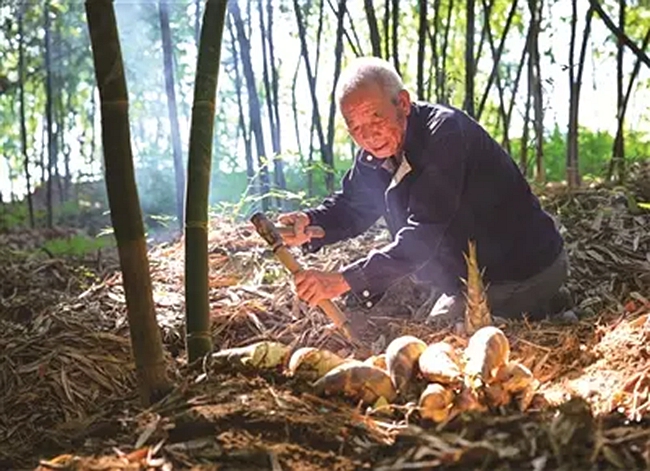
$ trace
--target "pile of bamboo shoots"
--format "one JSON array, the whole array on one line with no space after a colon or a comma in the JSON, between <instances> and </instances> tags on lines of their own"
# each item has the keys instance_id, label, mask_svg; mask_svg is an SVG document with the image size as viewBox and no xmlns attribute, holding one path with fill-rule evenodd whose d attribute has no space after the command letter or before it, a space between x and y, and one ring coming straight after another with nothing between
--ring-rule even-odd
<instances>
[{"instance_id":1,"label":"pile of bamboo shoots","mask_svg":"<svg viewBox=\"0 0 650 471\"><path fill-rule=\"evenodd\" d=\"M415 403L421 417L437 422L444 421L460 412L474 410L483 411L506 405L515 400L522 411L529 406L538 383L529 369L521 363L510 359L509 341L501 330L493 326L487 326L477 330L469 339L465 349L456 349L446 342L427 343L413 336L401 336L390 342L384 353L361 360L341 357L330 351L309 347L302 347L292 352L290 347L277 342L259 342L245 347L223 350L211 355L217 366L244 366L254 369L281 369L285 375L309 381L315 393L325 396L340 395L375 408L383 405Z\"/></svg>"}]
</instances>

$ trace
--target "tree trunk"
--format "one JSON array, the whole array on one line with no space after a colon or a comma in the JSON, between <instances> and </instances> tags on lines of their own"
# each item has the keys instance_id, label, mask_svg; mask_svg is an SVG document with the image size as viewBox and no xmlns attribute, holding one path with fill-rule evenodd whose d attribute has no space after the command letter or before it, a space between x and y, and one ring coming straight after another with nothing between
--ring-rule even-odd
<instances>
[{"instance_id":1,"label":"tree trunk","mask_svg":"<svg viewBox=\"0 0 650 471\"><path fill-rule=\"evenodd\" d=\"M451 30L451 17L453 9L454 0L449 0L447 15L444 33L442 48L440 55L442 59L440 73L436 73L437 81L437 93L438 99L441 103L445 104L449 102L449 98L447 94L446 81L446 67L447 51L449 40L449 34Z\"/></svg>"},{"instance_id":2,"label":"tree trunk","mask_svg":"<svg viewBox=\"0 0 650 471\"><path fill-rule=\"evenodd\" d=\"M46 0L44 11L45 21L45 43L46 95L46 116L48 151L47 164L47 187L46 191L47 211L47 227L53 228L53 195L52 191L53 179L53 166L55 159L54 151L55 142L53 132L53 102L52 83L51 60L51 39L50 16L50 1Z\"/></svg>"},{"instance_id":3,"label":"tree trunk","mask_svg":"<svg viewBox=\"0 0 650 471\"><path fill-rule=\"evenodd\" d=\"M188 178L185 218L185 290L186 312L186 340L189 364L210 352L212 345L210 329L208 287L208 209L215 113L215 104L221 57L221 47L227 4L227 0L207 0L202 21L200 45L198 53L189 141Z\"/></svg>"},{"instance_id":4,"label":"tree trunk","mask_svg":"<svg viewBox=\"0 0 650 471\"><path fill-rule=\"evenodd\" d=\"M512 153L511 152L507 116L504 98L504 91L501 83L499 69L500 58L510 24L516 10L516 0L513 1L511 10L506 23L498 50L495 47L489 22L489 18L486 18L486 29L489 46L493 57L493 71L496 71L494 75L499 97L499 108L503 129L503 135L502 144L508 154ZM490 85L489 82L483 98L487 99L487 90ZM480 108L478 115L479 117L482 111ZM485 0L483 0L484 5L485 7Z\"/></svg>"},{"instance_id":5,"label":"tree trunk","mask_svg":"<svg viewBox=\"0 0 650 471\"><path fill-rule=\"evenodd\" d=\"M489 76L488 81L480 102L476 115L479 120L481 116L492 84L496 79L498 88L502 91L499 81L499 68L501 56L504 48L507 35L511 24L516 12L517 4L517 0L511 2L511 8L508 15L499 44L498 48L495 52L489 21L489 16L486 16L485 21L485 29L492 52L493 56L492 68ZM486 12L486 15L489 14L490 9L485 0L483 0L483 5Z\"/></svg>"},{"instance_id":6,"label":"tree trunk","mask_svg":"<svg viewBox=\"0 0 650 471\"><path fill-rule=\"evenodd\" d=\"M576 103L577 97L577 85L574 78L575 73L574 68L574 53L576 37L577 9L577 0L571 0L572 4L571 29L569 53L569 67L568 65L570 87L569 116L567 139L566 174L568 187L579 187L577 157L574 152L574 142L577 142L578 108Z\"/></svg>"},{"instance_id":7,"label":"tree trunk","mask_svg":"<svg viewBox=\"0 0 650 471\"><path fill-rule=\"evenodd\" d=\"M297 61L296 68L292 80L291 92L292 96L292 108L294 120L294 130L296 137L296 142L298 150L299 157L302 163L304 156L300 136L300 128L301 128L299 115L298 110L296 92L297 79L300 67L301 61L300 56Z\"/></svg>"},{"instance_id":8,"label":"tree trunk","mask_svg":"<svg viewBox=\"0 0 650 471\"><path fill-rule=\"evenodd\" d=\"M160 399L170 390L170 382L167 376L160 331L156 321L144 230L134 174L133 161L130 139L127 89L115 16L111 0L87 0L85 5L94 63L96 79L100 94L102 121L102 139L106 172L105 176L112 223L117 243L125 293L131 340L141 398L145 406Z\"/></svg>"},{"instance_id":9,"label":"tree trunk","mask_svg":"<svg viewBox=\"0 0 650 471\"><path fill-rule=\"evenodd\" d=\"M64 152L65 142L65 120L63 104L64 83L63 76L61 71L65 65L62 59L62 47L61 22L58 21L54 30L54 36L50 43L53 45L51 56L60 58L55 65L55 72L53 75L53 81L55 93L54 98L54 121L56 125L55 140L54 164L56 189L58 194L58 200L59 204L63 204L67 199L64 189L64 183L61 175L59 163L59 156Z\"/></svg>"},{"instance_id":10,"label":"tree trunk","mask_svg":"<svg viewBox=\"0 0 650 471\"><path fill-rule=\"evenodd\" d=\"M314 180L313 154L314 150L313 144L316 127L316 120L318 119L315 108L312 105L312 110L309 131L309 142L307 154L307 178L308 196L310 197L314 195L314 188L313 184ZM324 24L323 18L324 10L324 0L319 1L318 25L316 41L316 56L313 76L318 77L318 71L320 63L320 58L323 28ZM306 17L304 21L305 29L307 29L308 20ZM300 61L297 66L296 73L298 72ZM303 58L302 51L301 53L301 59ZM295 78L297 81L297 76Z\"/></svg>"},{"instance_id":11,"label":"tree trunk","mask_svg":"<svg viewBox=\"0 0 650 471\"><path fill-rule=\"evenodd\" d=\"M483 16L484 20L481 30L481 34L478 46L476 52L474 63L474 71L478 70L479 63L481 58L482 54L483 47L487 38L487 34L489 26L489 20L491 11L494 4L494 0L490 0L487 5L483 0L483 6L484 12Z\"/></svg>"},{"instance_id":12,"label":"tree trunk","mask_svg":"<svg viewBox=\"0 0 650 471\"><path fill-rule=\"evenodd\" d=\"M534 118L533 125L535 132L535 180L538 182L545 182L545 174L543 160L544 129L543 118L543 99L539 49L539 36L543 3L543 0L528 0L529 7L531 15L531 29L532 27L529 56L529 71L530 89L532 89L533 99Z\"/></svg>"},{"instance_id":13,"label":"tree trunk","mask_svg":"<svg viewBox=\"0 0 650 471\"><path fill-rule=\"evenodd\" d=\"M529 47L531 32L529 27L526 38L519 62L517 68L516 76L514 82L508 109L507 114L507 120L508 126L510 125L518 90L521 77L526 61L527 54ZM528 114L530 106L529 100L531 93L530 95L530 91L527 95Z\"/></svg>"},{"instance_id":14,"label":"tree trunk","mask_svg":"<svg viewBox=\"0 0 650 471\"><path fill-rule=\"evenodd\" d=\"M233 61L233 66L235 74L235 93L237 98L239 127L244 141L245 156L246 164L247 179L249 186L255 186L255 170L252 153L252 146L249 132L248 132L244 115L244 110L242 96L242 82L239 67L240 60L237 54L236 45L236 40L232 25L230 18L227 22L230 36L231 50L231 54Z\"/></svg>"},{"instance_id":15,"label":"tree trunk","mask_svg":"<svg viewBox=\"0 0 650 471\"><path fill-rule=\"evenodd\" d=\"M307 187L308 185L308 197L313 197L315 193L314 182L314 173L313 171L314 167L313 162L314 144L313 140L314 134L315 122L316 118L314 112L312 112L312 119L310 135L307 165L309 169L307 176L308 178Z\"/></svg>"},{"instance_id":16,"label":"tree trunk","mask_svg":"<svg viewBox=\"0 0 650 471\"><path fill-rule=\"evenodd\" d=\"M40 160L39 162L41 170L41 186L46 186L47 170L46 158L45 154L46 136L46 124L41 120L40 125L41 123L41 139Z\"/></svg>"},{"instance_id":17,"label":"tree trunk","mask_svg":"<svg viewBox=\"0 0 650 471\"><path fill-rule=\"evenodd\" d=\"M184 216L183 212L185 189L185 172L183 161L181 141L175 92L174 73L172 58L172 45L171 32L169 18L169 0L159 0L159 15L163 49L164 71L165 88L166 92L172 144L176 192L176 212L180 232L183 233Z\"/></svg>"},{"instance_id":18,"label":"tree trunk","mask_svg":"<svg viewBox=\"0 0 650 471\"><path fill-rule=\"evenodd\" d=\"M63 140L62 145L62 149L64 160L64 170L65 172L63 180L63 194L66 201L70 198L70 189L72 181L71 169L70 168L71 146ZM66 108L62 111L69 110L73 110L73 107L71 97L71 93L69 90L66 94ZM73 116L71 127L70 129L71 131L74 127L75 120Z\"/></svg>"},{"instance_id":19,"label":"tree trunk","mask_svg":"<svg viewBox=\"0 0 650 471\"><path fill-rule=\"evenodd\" d=\"M316 131L316 121L320 119L320 115L315 112L320 110L315 109L312 104L312 109L310 125L308 154L308 196L311 197L314 195L314 168L313 164L314 144L314 135ZM316 56L313 74L314 82L318 76L318 72L320 64L321 49L324 21L324 0L319 1L319 11L316 44ZM308 26L308 18L304 18L305 31Z\"/></svg>"},{"instance_id":20,"label":"tree trunk","mask_svg":"<svg viewBox=\"0 0 650 471\"><path fill-rule=\"evenodd\" d=\"M393 3L391 11L392 15L392 51L393 61L394 67L398 74L400 74L399 49L398 27L399 25L399 0L392 0Z\"/></svg>"},{"instance_id":21,"label":"tree trunk","mask_svg":"<svg viewBox=\"0 0 650 471\"><path fill-rule=\"evenodd\" d=\"M425 100L424 83L424 68L425 48L428 30L427 17L427 1L421 1L419 5L419 15L418 38L417 70L417 96L419 100ZM434 42L432 49L436 50Z\"/></svg>"},{"instance_id":22,"label":"tree trunk","mask_svg":"<svg viewBox=\"0 0 650 471\"><path fill-rule=\"evenodd\" d=\"M355 57L365 56L363 49L352 20L349 14L349 12L346 7L346 14L350 20L350 28L352 32L352 38L345 26L345 16L343 22L343 29L342 33L346 38L352 52ZM333 5L332 0L328 0L328 4L335 16L337 16L338 9Z\"/></svg>"},{"instance_id":23,"label":"tree trunk","mask_svg":"<svg viewBox=\"0 0 650 471\"><path fill-rule=\"evenodd\" d=\"M624 127L623 106L624 97L623 82L623 70L624 46L622 38L619 36L617 39L617 130L613 146L612 160L618 174L619 179L619 183L623 183L625 164L624 141L624 135L623 131ZM625 0L619 0L619 28L621 32L625 33Z\"/></svg>"},{"instance_id":24,"label":"tree trunk","mask_svg":"<svg viewBox=\"0 0 650 471\"><path fill-rule=\"evenodd\" d=\"M390 34L389 29L391 16L390 15L391 0L385 0L384 5L383 29L384 47L384 58L389 59L391 54L390 47Z\"/></svg>"},{"instance_id":25,"label":"tree trunk","mask_svg":"<svg viewBox=\"0 0 650 471\"><path fill-rule=\"evenodd\" d=\"M334 177L333 173L334 169L333 155L328 150L321 121L316 90L315 76L312 72L306 41L306 33L301 11L298 0L293 0L301 45L301 52L305 65L312 100L313 114L315 121L316 129L320 145L322 160L326 168L325 181L328 192L333 192L334 188Z\"/></svg>"},{"instance_id":26,"label":"tree trunk","mask_svg":"<svg viewBox=\"0 0 650 471\"><path fill-rule=\"evenodd\" d=\"M619 38L631 51L636 57L649 67L650 67L650 57L640 48L622 31L618 28L616 26L603 9L597 0L589 0L591 6L601 18L611 32Z\"/></svg>"},{"instance_id":27,"label":"tree trunk","mask_svg":"<svg viewBox=\"0 0 650 471\"><path fill-rule=\"evenodd\" d=\"M267 36L269 51L270 62L272 78L271 79L271 92L273 109L272 112L275 117L275 131L274 142L277 141L277 152L282 153L281 140L281 123L279 111L279 77L275 53L273 38L273 20L274 16L273 11L273 2L268 1L267 4L268 26L268 32ZM282 175L282 180L283 184L282 188L286 188L285 176L283 170ZM274 149L276 149L276 145L274 143Z\"/></svg>"},{"instance_id":28,"label":"tree trunk","mask_svg":"<svg viewBox=\"0 0 650 471\"><path fill-rule=\"evenodd\" d=\"M617 134L621 134L624 132L623 125L624 118L633 87L635 81L640 70L641 60L638 56L629 79L627 88L624 97L620 117L617 128ZM616 161L612 158L609 165L607 176L608 181L612 179L615 169L618 173L617 179L619 183L625 182L624 165L619 165L615 166ZM645 51L650 41L650 29L648 29L642 43L641 50Z\"/></svg>"},{"instance_id":29,"label":"tree trunk","mask_svg":"<svg viewBox=\"0 0 650 471\"><path fill-rule=\"evenodd\" d=\"M590 31L591 21L593 10L590 6L587 12L579 59L577 75L574 70L575 64L574 56L577 16L577 0L572 0L571 40L570 38L569 59L570 99L569 108L569 118L567 140L567 157L566 161L567 183L570 188L576 188L580 186L579 158L578 153L578 130L579 102L582 77L586 52L586 48Z\"/></svg>"},{"instance_id":30,"label":"tree trunk","mask_svg":"<svg viewBox=\"0 0 650 471\"><path fill-rule=\"evenodd\" d=\"M22 151L24 170L26 183L26 197L28 208L29 220L31 229L35 227L33 203L32 198L31 180L27 147L27 143L25 115L25 102L24 89L25 71L24 48L25 41L24 30L24 10L25 6L22 2L18 7L18 23L19 45L19 79L20 121L21 149Z\"/></svg>"},{"instance_id":31,"label":"tree trunk","mask_svg":"<svg viewBox=\"0 0 650 471\"><path fill-rule=\"evenodd\" d=\"M474 63L474 41L475 29L474 25L475 15L474 9L475 5L474 0L467 0L466 15L466 33L465 56L465 95L464 110L471 116L475 116L474 105L474 78L475 74Z\"/></svg>"},{"instance_id":32,"label":"tree trunk","mask_svg":"<svg viewBox=\"0 0 650 471\"><path fill-rule=\"evenodd\" d=\"M286 189L286 184L281 153L280 142L280 135L277 127L273 101L273 93L269 76L269 70L267 50L268 33L264 21L264 12L262 2L258 1L258 8L260 31L262 46L263 78L269 122L273 153L274 170L275 184L277 188ZM283 204L282 200L279 196L276 201L278 207L283 209ZM275 64L271 63L270 68L275 70Z\"/></svg>"},{"instance_id":33,"label":"tree trunk","mask_svg":"<svg viewBox=\"0 0 650 471\"><path fill-rule=\"evenodd\" d=\"M348 39L348 43L356 57L366 56L362 47L360 39L357 33L355 28L353 19L352 19L350 11L346 7L346 14L349 20L351 30L356 43L356 48L350 39L347 30L344 25L344 33Z\"/></svg>"},{"instance_id":34,"label":"tree trunk","mask_svg":"<svg viewBox=\"0 0 650 471\"><path fill-rule=\"evenodd\" d=\"M531 105L531 92L527 93L524 115L523 129L521 141L520 160L519 166L522 173L524 177L527 177L528 171L528 156L529 134L530 109Z\"/></svg>"},{"instance_id":35,"label":"tree trunk","mask_svg":"<svg viewBox=\"0 0 650 471\"><path fill-rule=\"evenodd\" d=\"M381 57L381 41L379 33L378 25L373 4L373 0L364 0L364 8L368 24L372 49L372 55L376 57Z\"/></svg>"},{"instance_id":36,"label":"tree trunk","mask_svg":"<svg viewBox=\"0 0 650 471\"><path fill-rule=\"evenodd\" d=\"M325 0L321 0L319 6L319 12L317 33L315 65L313 71L313 76L317 78L320 62L321 46L322 40L322 36L324 24L324 4ZM304 26L306 32L308 23L308 18L304 18Z\"/></svg>"},{"instance_id":37,"label":"tree trunk","mask_svg":"<svg viewBox=\"0 0 650 471\"><path fill-rule=\"evenodd\" d=\"M270 182L268 164L268 157L266 153L261 118L261 110L250 54L250 43L245 31L238 2L229 2L228 7L233 19L236 32L240 48L240 54L248 96L248 100L251 130L255 138L256 149L258 157L258 164L260 169L261 191L263 196L262 203L262 210L267 212L270 206L268 196L270 189Z\"/></svg>"},{"instance_id":38,"label":"tree trunk","mask_svg":"<svg viewBox=\"0 0 650 471\"><path fill-rule=\"evenodd\" d=\"M427 33L430 41L431 57L428 75L426 100L431 100L434 85L435 86L436 100L438 100L437 91L437 78L439 61L438 46L438 31L442 29L440 25L440 0L434 0L433 9L434 9L433 18L433 24L432 28L427 28L428 32Z\"/></svg>"},{"instance_id":39,"label":"tree trunk","mask_svg":"<svg viewBox=\"0 0 650 471\"><path fill-rule=\"evenodd\" d=\"M333 149L334 143L335 119L336 106L335 97L335 92L341 70L341 63L343 52L343 40L342 40L344 25L344 20L346 12L346 0L339 0L337 12L337 20L336 39L334 55L334 74L328 119L327 136L327 151L329 155L334 155Z\"/></svg>"},{"instance_id":40,"label":"tree trunk","mask_svg":"<svg viewBox=\"0 0 650 471\"><path fill-rule=\"evenodd\" d=\"M268 33L267 32L266 23L264 19L264 9L261 1L257 3L258 9L259 28L262 56L262 67L263 71L262 76L268 116L270 133L273 147L275 153L276 141L275 116L273 109L273 100L269 75L267 37Z\"/></svg>"}]
</instances>

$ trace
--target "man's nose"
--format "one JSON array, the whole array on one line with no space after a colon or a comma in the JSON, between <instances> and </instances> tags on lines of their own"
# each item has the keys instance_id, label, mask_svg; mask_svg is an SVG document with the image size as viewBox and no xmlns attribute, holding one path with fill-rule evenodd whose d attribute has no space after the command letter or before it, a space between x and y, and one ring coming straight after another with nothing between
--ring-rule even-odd
<instances>
[{"instance_id":1,"label":"man's nose","mask_svg":"<svg viewBox=\"0 0 650 471\"><path fill-rule=\"evenodd\" d=\"M365 141L372 139L377 133L377 131L374 126L370 125L364 125L361 129L361 135L362 139L367 140Z\"/></svg>"}]
</instances>

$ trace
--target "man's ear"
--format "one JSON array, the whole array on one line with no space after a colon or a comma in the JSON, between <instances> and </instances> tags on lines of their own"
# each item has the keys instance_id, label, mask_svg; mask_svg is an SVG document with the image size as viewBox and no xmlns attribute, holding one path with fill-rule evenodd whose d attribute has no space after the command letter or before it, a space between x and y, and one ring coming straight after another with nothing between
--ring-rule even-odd
<instances>
[{"instance_id":1,"label":"man's ear","mask_svg":"<svg viewBox=\"0 0 650 471\"><path fill-rule=\"evenodd\" d=\"M411 101L409 92L403 88L398 94L397 99L398 105L407 117L410 113L411 107Z\"/></svg>"}]
</instances>

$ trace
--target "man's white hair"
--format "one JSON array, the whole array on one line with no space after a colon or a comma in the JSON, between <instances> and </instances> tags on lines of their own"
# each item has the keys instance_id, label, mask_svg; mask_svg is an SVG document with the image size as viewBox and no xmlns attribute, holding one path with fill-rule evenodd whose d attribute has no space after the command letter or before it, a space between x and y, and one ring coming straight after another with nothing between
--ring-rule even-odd
<instances>
[{"instance_id":1,"label":"man's white hair","mask_svg":"<svg viewBox=\"0 0 650 471\"><path fill-rule=\"evenodd\" d=\"M339 78L336 91L336 101L339 107L345 97L360 86L366 86L370 84L375 84L392 99L395 99L400 91L404 89L403 81L393 66L388 62L382 59L375 57L360 57L352 60L349 64L342 72Z\"/></svg>"}]
</instances>

